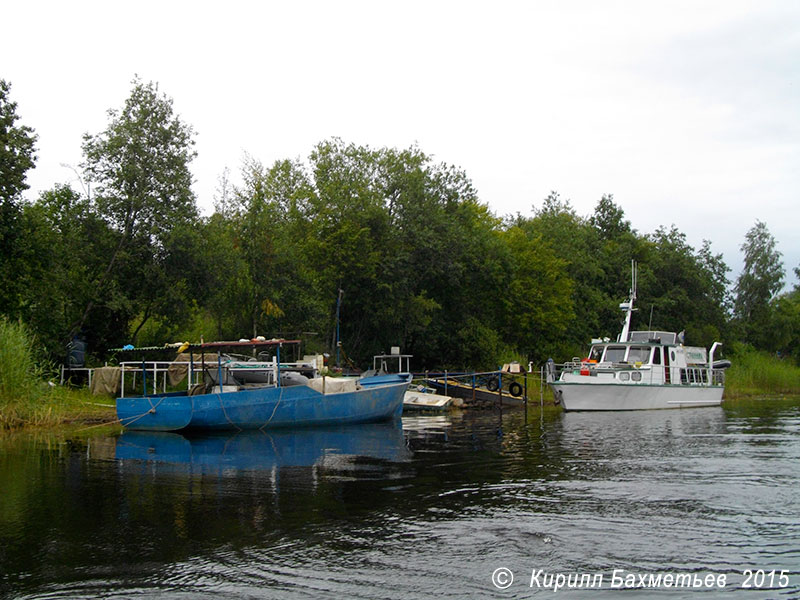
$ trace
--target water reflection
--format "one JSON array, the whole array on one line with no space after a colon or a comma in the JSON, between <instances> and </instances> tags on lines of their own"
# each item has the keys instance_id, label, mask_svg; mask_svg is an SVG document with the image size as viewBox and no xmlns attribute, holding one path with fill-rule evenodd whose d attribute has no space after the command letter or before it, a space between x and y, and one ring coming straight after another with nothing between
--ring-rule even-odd
<instances>
[{"instance_id":1,"label":"water reflection","mask_svg":"<svg viewBox=\"0 0 800 600\"><path fill-rule=\"evenodd\" d=\"M126 431L117 439L114 458L121 461L140 461L170 465L166 470L198 474L222 474L235 475L238 470L269 470L285 467L327 467L345 470L365 461L403 462L410 459L410 454L405 445L401 423L397 420L393 422L363 425L292 430L246 431L204 434L186 436L175 433Z\"/></svg>"},{"instance_id":2,"label":"water reflection","mask_svg":"<svg viewBox=\"0 0 800 600\"><path fill-rule=\"evenodd\" d=\"M800 537L800 411L797 404L763 403L752 406L627 413L564 413L558 410L480 411L404 417L402 422L351 427L189 436L135 432L71 442L37 439L0 442L0 598L78 597L427 598L433 595L481 598L497 593L490 583L491 572L502 564L521 577L502 597L533 597L523 578L535 567L554 572L609 572L620 567L632 572L710 572L730 574L731 582L745 568L790 569L791 586L758 597L799 597ZM661 592L673 600L694 596L695 590Z\"/></svg>"}]
</instances>

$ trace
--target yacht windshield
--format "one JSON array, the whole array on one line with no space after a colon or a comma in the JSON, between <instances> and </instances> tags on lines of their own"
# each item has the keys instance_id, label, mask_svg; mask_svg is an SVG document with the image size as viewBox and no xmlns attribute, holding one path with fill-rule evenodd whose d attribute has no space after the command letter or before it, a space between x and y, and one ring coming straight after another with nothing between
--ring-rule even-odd
<instances>
[{"instance_id":1,"label":"yacht windshield","mask_svg":"<svg viewBox=\"0 0 800 600\"><path fill-rule=\"evenodd\" d=\"M650 352L650 347L639 347L633 346L629 348L628 358L628 362L632 364L637 363L645 363L649 362Z\"/></svg>"},{"instance_id":2,"label":"yacht windshield","mask_svg":"<svg viewBox=\"0 0 800 600\"><path fill-rule=\"evenodd\" d=\"M605 362L623 362L626 350L626 347L622 346L611 346L607 347L604 359Z\"/></svg>"}]
</instances>

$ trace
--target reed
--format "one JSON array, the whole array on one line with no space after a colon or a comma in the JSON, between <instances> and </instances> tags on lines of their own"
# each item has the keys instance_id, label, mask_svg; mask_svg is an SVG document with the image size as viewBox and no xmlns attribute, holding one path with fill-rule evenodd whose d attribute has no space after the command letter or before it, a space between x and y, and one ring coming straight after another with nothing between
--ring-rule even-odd
<instances>
[{"instance_id":1,"label":"reed","mask_svg":"<svg viewBox=\"0 0 800 600\"><path fill-rule=\"evenodd\" d=\"M791 360L778 358L773 355L747 348L738 349L732 361L732 365L726 375L726 397L738 397L752 395L777 394L800 394L800 368Z\"/></svg>"},{"instance_id":2,"label":"reed","mask_svg":"<svg viewBox=\"0 0 800 600\"><path fill-rule=\"evenodd\" d=\"M23 323L0 318L0 429L9 428L30 424L37 425L45 425L57 422L61 403L56 392L44 379L45 372L40 362L36 361L35 338Z\"/></svg>"}]
</instances>

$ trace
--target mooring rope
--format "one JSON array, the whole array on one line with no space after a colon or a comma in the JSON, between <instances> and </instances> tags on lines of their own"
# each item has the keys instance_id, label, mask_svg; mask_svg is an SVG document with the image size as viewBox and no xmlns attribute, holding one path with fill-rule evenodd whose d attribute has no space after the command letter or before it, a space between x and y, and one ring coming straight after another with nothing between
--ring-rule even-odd
<instances>
[{"instance_id":1,"label":"mooring rope","mask_svg":"<svg viewBox=\"0 0 800 600\"><path fill-rule=\"evenodd\" d=\"M282 403L283 387L281 385L279 397L268 420L258 430L263 430L272 420L276 412L278 407Z\"/></svg>"},{"instance_id":2,"label":"mooring rope","mask_svg":"<svg viewBox=\"0 0 800 600\"><path fill-rule=\"evenodd\" d=\"M165 398L166 397L162 396L157 404L153 405L151 398L149 396L145 398L147 398L150 405L150 409L139 415L134 418L130 417L126 417L125 419L117 419L121 424L126 427L144 417L149 414L153 414L156 412L156 408L162 403ZM125 423L122 421L128 419L133 419Z\"/></svg>"},{"instance_id":3,"label":"mooring rope","mask_svg":"<svg viewBox=\"0 0 800 600\"><path fill-rule=\"evenodd\" d=\"M241 431L241 429L237 424L232 421L226 411L224 404L222 400L222 393L218 393L217 395L219 399L220 405L222 409L224 415L227 421L234 427L238 430Z\"/></svg>"}]
</instances>

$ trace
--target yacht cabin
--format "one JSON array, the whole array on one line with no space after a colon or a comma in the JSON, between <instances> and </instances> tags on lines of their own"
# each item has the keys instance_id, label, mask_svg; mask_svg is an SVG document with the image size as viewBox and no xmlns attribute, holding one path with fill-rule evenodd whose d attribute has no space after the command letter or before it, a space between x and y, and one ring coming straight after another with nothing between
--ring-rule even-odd
<instances>
[{"instance_id":1,"label":"yacht cabin","mask_svg":"<svg viewBox=\"0 0 800 600\"><path fill-rule=\"evenodd\" d=\"M611 378L623 383L642 383L662 385L667 384L709 384L710 367L706 348L683 346L679 335L672 332L648 331L632 331L625 342L611 342L607 340L594 340L588 358L581 361L580 376L595 376L605 380Z\"/></svg>"}]
</instances>

